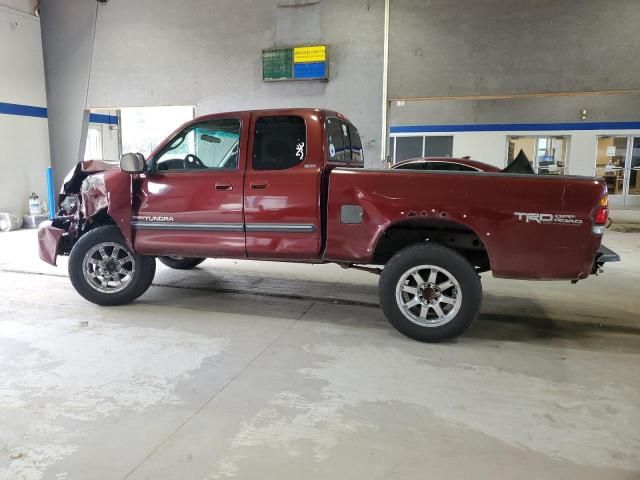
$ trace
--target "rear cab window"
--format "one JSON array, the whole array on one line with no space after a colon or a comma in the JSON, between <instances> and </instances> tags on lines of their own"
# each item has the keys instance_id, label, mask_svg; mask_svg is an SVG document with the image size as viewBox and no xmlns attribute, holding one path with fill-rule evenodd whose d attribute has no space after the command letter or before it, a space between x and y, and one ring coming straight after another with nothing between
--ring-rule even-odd
<instances>
[{"instance_id":1,"label":"rear cab window","mask_svg":"<svg viewBox=\"0 0 640 480\"><path fill-rule=\"evenodd\" d=\"M364 153L362 145L360 136L358 131L352 124L348 124L348 132L350 141L351 161L350 166L355 167L364 167Z\"/></svg>"},{"instance_id":2,"label":"rear cab window","mask_svg":"<svg viewBox=\"0 0 640 480\"><path fill-rule=\"evenodd\" d=\"M364 167L364 155L361 140L358 131L352 124L334 117L328 117L325 125L327 141L326 150L326 157L327 162L340 164L344 166L353 167Z\"/></svg>"},{"instance_id":3,"label":"rear cab window","mask_svg":"<svg viewBox=\"0 0 640 480\"><path fill-rule=\"evenodd\" d=\"M328 117L326 123L327 147L327 161L347 164L350 159L350 155L347 150L348 139L345 135L342 122L338 119L333 117Z\"/></svg>"},{"instance_id":4,"label":"rear cab window","mask_svg":"<svg viewBox=\"0 0 640 480\"><path fill-rule=\"evenodd\" d=\"M307 152L306 125L302 117L290 115L276 115L256 118L255 127L252 166L254 170L284 170L297 166L305 160Z\"/></svg>"}]
</instances>

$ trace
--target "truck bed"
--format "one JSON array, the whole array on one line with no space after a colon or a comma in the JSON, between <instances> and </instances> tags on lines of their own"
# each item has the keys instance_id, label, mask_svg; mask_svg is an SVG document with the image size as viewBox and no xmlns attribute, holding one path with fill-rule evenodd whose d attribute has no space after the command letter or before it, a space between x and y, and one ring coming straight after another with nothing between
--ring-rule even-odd
<instances>
[{"instance_id":1,"label":"truck bed","mask_svg":"<svg viewBox=\"0 0 640 480\"><path fill-rule=\"evenodd\" d=\"M527 175L496 173L438 172L391 170L371 170L336 168L330 173L327 212L327 245L324 258L336 261L363 263L375 262L376 250L385 231L392 227L444 226L472 232L485 248L495 277L521 279L583 279L591 273L601 238L592 232L594 212L607 190L603 180L588 177ZM344 205L360 205L364 211L361 224L348 224L341 221L341 210Z\"/></svg>"}]
</instances>

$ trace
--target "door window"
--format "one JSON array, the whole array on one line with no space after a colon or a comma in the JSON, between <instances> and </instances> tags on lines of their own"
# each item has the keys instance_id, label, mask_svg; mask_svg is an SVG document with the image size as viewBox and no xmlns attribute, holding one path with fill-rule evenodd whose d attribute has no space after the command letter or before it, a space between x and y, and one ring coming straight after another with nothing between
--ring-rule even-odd
<instances>
[{"instance_id":1,"label":"door window","mask_svg":"<svg viewBox=\"0 0 640 480\"><path fill-rule=\"evenodd\" d=\"M431 170L431 162L421 162L415 161L417 162L413 162L405 164L395 167L396 169L407 170Z\"/></svg>"},{"instance_id":2,"label":"door window","mask_svg":"<svg viewBox=\"0 0 640 480\"><path fill-rule=\"evenodd\" d=\"M155 164L158 171L209 170L233 170L238 168L238 159L241 125L239 119L218 119L191 125L178 134L160 153L156 158Z\"/></svg>"},{"instance_id":3,"label":"door window","mask_svg":"<svg viewBox=\"0 0 640 480\"><path fill-rule=\"evenodd\" d=\"M255 131L253 157L253 170L282 170L294 167L305 160L307 151L306 138L306 126L303 118L297 116L280 115L276 116L266 116L258 118L255 123Z\"/></svg>"},{"instance_id":4,"label":"door window","mask_svg":"<svg viewBox=\"0 0 640 480\"><path fill-rule=\"evenodd\" d=\"M440 162L436 161L426 162L421 162L417 161L406 164L397 167L397 169L412 170L448 171L454 171L475 172L480 171L474 167L452 162Z\"/></svg>"},{"instance_id":5,"label":"door window","mask_svg":"<svg viewBox=\"0 0 640 480\"><path fill-rule=\"evenodd\" d=\"M430 166L430 170L445 171L463 171L467 172L472 171L478 171L477 169L464 165L458 163L448 162L431 162Z\"/></svg>"}]
</instances>

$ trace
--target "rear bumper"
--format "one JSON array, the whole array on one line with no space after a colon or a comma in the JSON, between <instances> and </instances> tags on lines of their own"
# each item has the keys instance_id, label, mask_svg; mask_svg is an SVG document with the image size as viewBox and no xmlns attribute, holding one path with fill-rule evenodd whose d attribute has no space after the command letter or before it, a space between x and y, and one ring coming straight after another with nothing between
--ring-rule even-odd
<instances>
[{"instance_id":1,"label":"rear bumper","mask_svg":"<svg viewBox=\"0 0 640 480\"><path fill-rule=\"evenodd\" d=\"M614 262L620 261L620 256L615 252L601 244L596 253L594 260L594 264L592 273L596 273L605 263Z\"/></svg>"},{"instance_id":2,"label":"rear bumper","mask_svg":"<svg viewBox=\"0 0 640 480\"><path fill-rule=\"evenodd\" d=\"M38 230L38 236L39 256L42 260L51 265L56 266L56 261L62 236L65 232L65 230L59 228L53 227L51 221L46 221L41 224Z\"/></svg>"}]
</instances>

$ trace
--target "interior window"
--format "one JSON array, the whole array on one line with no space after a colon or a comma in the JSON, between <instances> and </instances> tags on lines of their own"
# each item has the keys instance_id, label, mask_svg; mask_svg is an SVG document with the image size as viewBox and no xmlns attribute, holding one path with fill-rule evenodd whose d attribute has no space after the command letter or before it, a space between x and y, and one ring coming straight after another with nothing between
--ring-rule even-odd
<instances>
[{"instance_id":1,"label":"interior window","mask_svg":"<svg viewBox=\"0 0 640 480\"><path fill-rule=\"evenodd\" d=\"M348 131L350 140L351 148L351 165L364 165L364 155L360 136L356 128L352 125L348 123Z\"/></svg>"},{"instance_id":2,"label":"interior window","mask_svg":"<svg viewBox=\"0 0 640 480\"><path fill-rule=\"evenodd\" d=\"M423 155L423 137L395 137L395 163L403 160L422 157Z\"/></svg>"},{"instance_id":3,"label":"interior window","mask_svg":"<svg viewBox=\"0 0 640 480\"><path fill-rule=\"evenodd\" d=\"M425 157L452 157L453 147L453 136L401 136L392 138L391 146L394 163L409 159Z\"/></svg>"},{"instance_id":4,"label":"interior window","mask_svg":"<svg viewBox=\"0 0 640 480\"><path fill-rule=\"evenodd\" d=\"M514 161L518 155L522 150L530 162L532 168L537 174L563 175L565 172L566 161L568 156L568 146L570 137L566 136L549 137L535 136L510 136L508 139L508 164Z\"/></svg>"},{"instance_id":5,"label":"interior window","mask_svg":"<svg viewBox=\"0 0 640 480\"><path fill-rule=\"evenodd\" d=\"M338 119L329 117L326 124L328 142L327 149L327 161L346 163L349 159L346 151L345 136L342 123Z\"/></svg>"},{"instance_id":6,"label":"interior window","mask_svg":"<svg viewBox=\"0 0 640 480\"><path fill-rule=\"evenodd\" d=\"M161 171L184 170L223 170L236 169L238 165L238 159L240 135L240 121L236 119L218 119L191 125L177 135L163 150L156 158L156 168Z\"/></svg>"},{"instance_id":7,"label":"interior window","mask_svg":"<svg viewBox=\"0 0 640 480\"><path fill-rule=\"evenodd\" d=\"M306 141L306 126L303 118L296 116L279 115L261 117L256 120L253 157L253 170L284 170L295 166L305 161L307 148Z\"/></svg>"}]
</instances>

